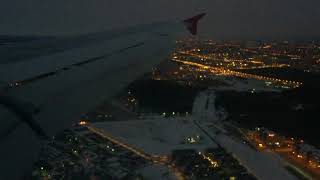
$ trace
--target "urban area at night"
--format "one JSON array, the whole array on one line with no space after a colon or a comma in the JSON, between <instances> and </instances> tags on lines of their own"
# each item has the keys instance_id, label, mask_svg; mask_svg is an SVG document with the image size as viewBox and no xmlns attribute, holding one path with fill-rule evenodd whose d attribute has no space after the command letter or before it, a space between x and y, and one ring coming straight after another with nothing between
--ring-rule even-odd
<instances>
[{"instance_id":1,"label":"urban area at night","mask_svg":"<svg viewBox=\"0 0 320 180\"><path fill-rule=\"evenodd\" d=\"M0 8L0 180L320 180L320 0L315 0L254 0L137 0L56 0L52 1L34 0L1 0Z\"/></svg>"},{"instance_id":2,"label":"urban area at night","mask_svg":"<svg viewBox=\"0 0 320 180\"><path fill-rule=\"evenodd\" d=\"M248 180L261 179L265 180L320 179L320 147L318 123L319 115L320 42L316 41L228 41L202 40L195 38L184 38L176 41L176 45L171 54L150 72L137 79L116 96L84 115L70 128L58 134L42 145L40 155L31 172L25 176L32 179L79 179L84 178L93 179L154 180L152 179L205 180L225 179L230 180Z\"/></svg>"}]
</instances>

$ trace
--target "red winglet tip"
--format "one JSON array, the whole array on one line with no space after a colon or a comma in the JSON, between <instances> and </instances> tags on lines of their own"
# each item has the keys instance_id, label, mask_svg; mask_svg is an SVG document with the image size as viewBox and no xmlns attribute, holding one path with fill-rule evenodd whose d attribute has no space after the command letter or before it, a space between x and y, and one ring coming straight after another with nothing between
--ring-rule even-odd
<instances>
[{"instance_id":1,"label":"red winglet tip","mask_svg":"<svg viewBox=\"0 0 320 180\"><path fill-rule=\"evenodd\" d=\"M192 35L196 35L197 33L198 27L197 29L198 21L201 19L206 15L206 13L202 13L200 14L187 19L183 20L183 22L186 26L186 27L190 32Z\"/></svg>"}]
</instances>

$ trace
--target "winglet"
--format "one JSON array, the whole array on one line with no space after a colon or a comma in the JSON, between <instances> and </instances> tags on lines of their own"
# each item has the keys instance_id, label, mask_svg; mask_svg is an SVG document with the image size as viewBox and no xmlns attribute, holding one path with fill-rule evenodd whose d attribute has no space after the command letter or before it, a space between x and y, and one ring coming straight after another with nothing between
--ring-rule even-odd
<instances>
[{"instance_id":1,"label":"winglet","mask_svg":"<svg viewBox=\"0 0 320 180\"><path fill-rule=\"evenodd\" d=\"M192 35L196 35L197 33L197 31L198 21L203 18L206 14L207 13L204 13L197 15L193 17L189 18L185 20L183 20L183 22L186 26L186 27L190 32Z\"/></svg>"}]
</instances>

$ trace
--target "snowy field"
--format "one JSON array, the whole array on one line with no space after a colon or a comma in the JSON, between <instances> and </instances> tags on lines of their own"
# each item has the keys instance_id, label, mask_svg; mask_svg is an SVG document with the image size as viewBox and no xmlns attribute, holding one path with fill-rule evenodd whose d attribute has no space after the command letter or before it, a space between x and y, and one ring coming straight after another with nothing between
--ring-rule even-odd
<instances>
[{"instance_id":1,"label":"snowy field","mask_svg":"<svg viewBox=\"0 0 320 180\"><path fill-rule=\"evenodd\" d=\"M147 153L151 154L155 154L162 155L170 154L172 150L179 149L191 149L202 150L209 147L213 148L218 146L210 140L204 133L195 126L193 121L189 118L182 117L172 118L167 118L159 117L152 120L136 120L116 122L111 122L95 123L91 125L104 131L118 140L142 150Z\"/></svg>"},{"instance_id":2,"label":"snowy field","mask_svg":"<svg viewBox=\"0 0 320 180\"><path fill-rule=\"evenodd\" d=\"M222 132L226 132L221 125L223 116L218 116L219 112L215 107L215 95L214 91L204 91L199 94L195 100L193 107L193 114L196 118L202 128L207 132L213 136L217 142L229 152L233 154L236 159L253 174L259 179L266 180L274 180L278 179L285 180L295 180L296 178L292 175L285 169L283 161L280 161L276 158L275 158L273 153L263 153L252 149L248 146L243 144L240 142L235 140L229 136L223 133L218 135L216 135L217 128ZM214 121L214 126L208 126L208 122L211 122Z\"/></svg>"},{"instance_id":3,"label":"snowy field","mask_svg":"<svg viewBox=\"0 0 320 180\"><path fill-rule=\"evenodd\" d=\"M235 141L231 138L225 135L221 134L215 139L224 147L227 151L232 152L237 159L253 174L259 179L264 180L277 180L275 179L284 180L297 180L297 178L289 173L285 168L283 162L282 162L275 158L273 153L264 153L256 151L241 143Z\"/></svg>"},{"instance_id":4,"label":"snowy field","mask_svg":"<svg viewBox=\"0 0 320 180\"><path fill-rule=\"evenodd\" d=\"M156 165L151 165L153 166L148 166L138 171L145 179L150 180L175 180L177 179L173 173L168 170L168 168L162 166Z\"/></svg>"}]
</instances>

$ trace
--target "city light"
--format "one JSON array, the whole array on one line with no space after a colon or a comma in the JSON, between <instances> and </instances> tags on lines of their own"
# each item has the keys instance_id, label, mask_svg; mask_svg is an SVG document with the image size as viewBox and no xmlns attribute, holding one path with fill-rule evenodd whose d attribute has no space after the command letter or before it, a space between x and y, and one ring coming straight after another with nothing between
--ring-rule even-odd
<instances>
[{"instance_id":1,"label":"city light","mask_svg":"<svg viewBox=\"0 0 320 180\"><path fill-rule=\"evenodd\" d=\"M302 83L294 81L283 80L275 78L266 77L257 75L239 72L228 69L223 68L213 67L206 65L205 65L198 63L187 61L176 59L172 59L172 61L194 66L201 68L205 70L209 70L209 72L219 75L230 76L232 76L244 78L248 78L260 80L267 81L275 83L281 83L284 85L293 86L291 87L296 88L302 85Z\"/></svg>"},{"instance_id":2,"label":"city light","mask_svg":"<svg viewBox=\"0 0 320 180\"><path fill-rule=\"evenodd\" d=\"M263 148L264 147L263 144L259 143L259 148Z\"/></svg>"},{"instance_id":3,"label":"city light","mask_svg":"<svg viewBox=\"0 0 320 180\"><path fill-rule=\"evenodd\" d=\"M203 153L202 154L203 158L209 161L209 162L213 168L219 167L219 166L218 162L211 157L206 155Z\"/></svg>"},{"instance_id":4,"label":"city light","mask_svg":"<svg viewBox=\"0 0 320 180\"><path fill-rule=\"evenodd\" d=\"M88 123L85 121L81 121L80 120L79 125L86 125Z\"/></svg>"},{"instance_id":5,"label":"city light","mask_svg":"<svg viewBox=\"0 0 320 180\"><path fill-rule=\"evenodd\" d=\"M320 172L317 166L320 166L320 151L313 147L309 145L304 144L304 141L300 140L295 142L295 138L289 137L285 137L273 132L272 133L268 130L264 128L256 128L253 131L249 130L246 135L247 139L253 146L257 147L258 150L263 151L268 148L268 151L272 151L279 154L283 158L296 166L304 169L311 173L316 175L316 177L319 176Z\"/></svg>"},{"instance_id":6,"label":"city light","mask_svg":"<svg viewBox=\"0 0 320 180\"><path fill-rule=\"evenodd\" d=\"M272 133L269 133L268 136L270 137L274 137L276 135Z\"/></svg>"}]
</instances>

